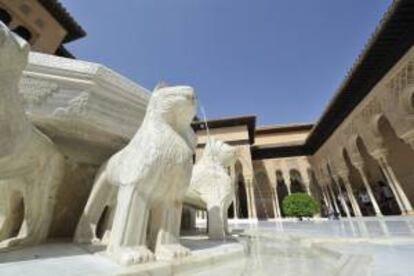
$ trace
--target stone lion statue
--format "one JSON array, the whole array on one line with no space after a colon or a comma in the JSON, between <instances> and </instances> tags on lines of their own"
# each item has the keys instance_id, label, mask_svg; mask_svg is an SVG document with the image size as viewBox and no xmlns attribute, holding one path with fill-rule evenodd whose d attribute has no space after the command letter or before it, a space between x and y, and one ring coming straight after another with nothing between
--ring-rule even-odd
<instances>
[{"instance_id":1,"label":"stone lion statue","mask_svg":"<svg viewBox=\"0 0 414 276\"><path fill-rule=\"evenodd\" d=\"M56 194L64 173L64 161L62 156L51 141L31 124L27 118L18 94L18 84L28 60L29 44L11 31L0 21L0 152L0 251L16 246L34 245L46 239L49 231L56 199Z\"/></svg>"},{"instance_id":2,"label":"stone lion statue","mask_svg":"<svg viewBox=\"0 0 414 276\"><path fill-rule=\"evenodd\" d=\"M193 156L196 145L196 137L191 127L191 123L196 113L196 101L195 94L192 88L187 86L176 86L174 87L157 87L151 96L142 125L127 146L110 158L97 175L92 192L78 226L75 236L75 241L82 242L88 242L96 239L96 232L99 218L105 206L116 205L111 232L109 236L107 251L112 258L122 265L129 265L154 259L154 255L148 248L153 249L157 259L170 259L189 255L191 251L180 245L178 240L181 220L182 202L190 182L193 164ZM117 193L117 199L112 199Z\"/></svg>"},{"instance_id":3,"label":"stone lion statue","mask_svg":"<svg viewBox=\"0 0 414 276\"><path fill-rule=\"evenodd\" d=\"M227 169L235 164L237 157L236 148L216 139L212 138L206 144L202 157L196 164L193 169L193 173L190 186L186 197L199 197L206 204L208 215L208 231L210 239L223 239L228 231L227 226L227 211L234 197L234 185L233 181Z\"/></svg>"}]
</instances>

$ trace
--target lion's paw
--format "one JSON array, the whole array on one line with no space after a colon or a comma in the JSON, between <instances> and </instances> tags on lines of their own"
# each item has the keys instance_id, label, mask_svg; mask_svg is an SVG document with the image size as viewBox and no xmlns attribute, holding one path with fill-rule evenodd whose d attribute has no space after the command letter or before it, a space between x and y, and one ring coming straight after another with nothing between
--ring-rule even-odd
<instances>
[{"instance_id":1,"label":"lion's paw","mask_svg":"<svg viewBox=\"0 0 414 276\"><path fill-rule=\"evenodd\" d=\"M154 255L147 247L143 246L138 246L140 247L130 247L119 249L116 253L112 253L119 264L126 266L128 266L141 263L149 262L155 260L155 256Z\"/></svg>"},{"instance_id":2,"label":"lion's paw","mask_svg":"<svg viewBox=\"0 0 414 276\"><path fill-rule=\"evenodd\" d=\"M169 244L165 245L159 245L156 250L156 256L158 260L169 260L178 258L182 258L190 255L191 251L187 248L179 244Z\"/></svg>"},{"instance_id":3,"label":"lion's paw","mask_svg":"<svg viewBox=\"0 0 414 276\"><path fill-rule=\"evenodd\" d=\"M12 248L19 248L27 245L31 245L32 243L32 242L29 238L25 237L24 238L20 237L16 237L8 239L7 239L0 242L0 252L7 251L11 249Z\"/></svg>"}]
</instances>

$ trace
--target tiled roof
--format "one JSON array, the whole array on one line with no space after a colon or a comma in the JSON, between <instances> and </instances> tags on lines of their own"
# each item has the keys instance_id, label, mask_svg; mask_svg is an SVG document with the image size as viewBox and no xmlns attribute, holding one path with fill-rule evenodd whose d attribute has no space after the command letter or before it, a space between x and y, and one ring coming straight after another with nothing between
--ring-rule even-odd
<instances>
[{"instance_id":1,"label":"tiled roof","mask_svg":"<svg viewBox=\"0 0 414 276\"><path fill-rule=\"evenodd\" d=\"M83 29L75 20L65 8L58 0L37 0L68 32L62 43L66 43L86 36L86 32Z\"/></svg>"}]
</instances>

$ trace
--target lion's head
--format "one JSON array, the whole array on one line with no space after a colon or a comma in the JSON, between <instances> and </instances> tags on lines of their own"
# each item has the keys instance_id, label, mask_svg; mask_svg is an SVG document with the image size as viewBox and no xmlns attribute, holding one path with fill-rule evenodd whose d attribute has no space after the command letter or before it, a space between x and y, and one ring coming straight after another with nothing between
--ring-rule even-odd
<instances>
[{"instance_id":1,"label":"lion's head","mask_svg":"<svg viewBox=\"0 0 414 276\"><path fill-rule=\"evenodd\" d=\"M167 122L173 125L179 125L189 127L196 114L197 106L197 102L194 90L191 86L164 86L162 87L156 87L153 92L147 108L147 115L160 117Z\"/></svg>"},{"instance_id":2,"label":"lion's head","mask_svg":"<svg viewBox=\"0 0 414 276\"><path fill-rule=\"evenodd\" d=\"M236 148L225 143L219 140L217 140L213 138L211 138L207 143L203 153L203 159L207 158L208 159L215 161L213 162L218 162L224 167L228 167L234 165L237 159L237 152Z\"/></svg>"},{"instance_id":3,"label":"lion's head","mask_svg":"<svg viewBox=\"0 0 414 276\"><path fill-rule=\"evenodd\" d=\"M10 31L7 26L0 21L0 74L7 74L7 77L12 77L16 74L16 77L20 78L20 74L26 66L28 61L28 55L30 48L29 44L23 39L16 34Z\"/></svg>"}]
</instances>

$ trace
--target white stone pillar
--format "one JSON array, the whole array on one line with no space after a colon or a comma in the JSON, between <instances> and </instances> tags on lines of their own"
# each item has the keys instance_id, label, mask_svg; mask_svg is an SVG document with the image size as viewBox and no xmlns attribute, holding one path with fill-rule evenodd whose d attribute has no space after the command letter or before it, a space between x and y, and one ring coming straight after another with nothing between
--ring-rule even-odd
<instances>
[{"instance_id":1,"label":"white stone pillar","mask_svg":"<svg viewBox=\"0 0 414 276\"><path fill-rule=\"evenodd\" d=\"M310 181L304 181L304 183L303 183L305 187L306 191L306 193L310 196L312 196L310 188Z\"/></svg>"},{"instance_id":2,"label":"white stone pillar","mask_svg":"<svg viewBox=\"0 0 414 276\"><path fill-rule=\"evenodd\" d=\"M341 215L340 209L337 203L336 198L336 197L331 186L331 183L328 183L326 187L327 187L327 189L331 196L331 198L333 205L335 211L340 215Z\"/></svg>"},{"instance_id":3,"label":"white stone pillar","mask_svg":"<svg viewBox=\"0 0 414 276\"><path fill-rule=\"evenodd\" d=\"M238 215L238 209L239 209L237 197L236 196L238 195L235 195L233 202L234 212L234 219L238 219L239 218Z\"/></svg>"},{"instance_id":4,"label":"white stone pillar","mask_svg":"<svg viewBox=\"0 0 414 276\"><path fill-rule=\"evenodd\" d=\"M344 197L343 194L342 190L337 179L334 179L333 181L335 184L338 190L338 195L340 199L341 204L345 212L347 217L350 217L350 214L348 206Z\"/></svg>"},{"instance_id":5,"label":"white stone pillar","mask_svg":"<svg viewBox=\"0 0 414 276\"><path fill-rule=\"evenodd\" d=\"M233 182L234 191L233 198L233 206L234 212L233 217L234 219L238 219L238 213L239 209L238 204L239 206L238 197L238 184L235 170L235 166L231 166L230 169L230 174L232 178Z\"/></svg>"},{"instance_id":6,"label":"white stone pillar","mask_svg":"<svg viewBox=\"0 0 414 276\"><path fill-rule=\"evenodd\" d=\"M249 218L252 219L252 218L255 219L257 218L257 214L255 201L254 188L254 184L252 179L250 178L245 178L247 194L248 194L248 198L250 198L249 203Z\"/></svg>"},{"instance_id":7,"label":"white stone pillar","mask_svg":"<svg viewBox=\"0 0 414 276\"><path fill-rule=\"evenodd\" d=\"M387 181L392 191L403 214L413 214L413 209L411 204L403 189L390 164L389 164L387 156L388 152L384 151L379 154L374 154L374 156L380 165L380 166L383 171Z\"/></svg>"},{"instance_id":8,"label":"white stone pillar","mask_svg":"<svg viewBox=\"0 0 414 276\"><path fill-rule=\"evenodd\" d=\"M362 164L356 164L355 166L358 170L360 174L363 181L364 186L367 191L374 209L375 213L377 217L381 217L383 216L378 204L376 200L372 190L370 186L369 181L367 177Z\"/></svg>"},{"instance_id":9,"label":"white stone pillar","mask_svg":"<svg viewBox=\"0 0 414 276\"><path fill-rule=\"evenodd\" d=\"M253 218L253 214L252 201L251 197L250 188L247 183L246 181L245 183L246 196L247 202L247 207L248 219Z\"/></svg>"},{"instance_id":10,"label":"white stone pillar","mask_svg":"<svg viewBox=\"0 0 414 276\"><path fill-rule=\"evenodd\" d=\"M340 174L340 175L344 183L345 188L347 192L355 217L362 217L362 213L359 206L352 189L352 187L349 181L349 179L347 173Z\"/></svg>"},{"instance_id":11,"label":"white stone pillar","mask_svg":"<svg viewBox=\"0 0 414 276\"><path fill-rule=\"evenodd\" d=\"M281 216L279 201L276 187L273 187L272 185L273 194L274 198L273 200L274 206L274 210L275 218L280 218Z\"/></svg>"},{"instance_id":12,"label":"white stone pillar","mask_svg":"<svg viewBox=\"0 0 414 276\"><path fill-rule=\"evenodd\" d=\"M311 180L307 172L307 170L306 168L302 168L301 167L300 172L302 179L303 183L306 193L310 196L312 196L310 188Z\"/></svg>"},{"instance_id":13,"label":"white stone pillar","mask_svg":"<svg viewBox=\"0 0 414 276\"><path fill-rule=\"evenodd\" d=\"M288 192L288 195L291 195L291 182L290 178L286 178L285 180L285 184Z\"/></svg>"},{"instance_id":14,"label":"white stone pillar","mask_svg":"<svg viewBox=\"0 0 414 276\"><path fill-rule=\"evenodd\" d=\"M326 187L325 185L321 185L322 193L322 195L324 199L325 203L330 210L333 210L334 208L331 201L330 201L328 193L327 195Z\"/></svg>"}]
</instances>

